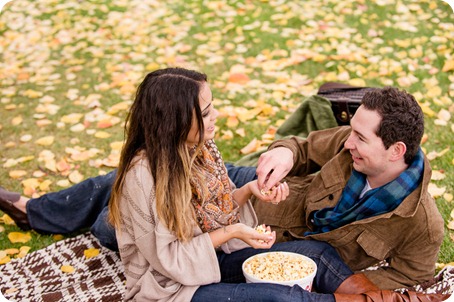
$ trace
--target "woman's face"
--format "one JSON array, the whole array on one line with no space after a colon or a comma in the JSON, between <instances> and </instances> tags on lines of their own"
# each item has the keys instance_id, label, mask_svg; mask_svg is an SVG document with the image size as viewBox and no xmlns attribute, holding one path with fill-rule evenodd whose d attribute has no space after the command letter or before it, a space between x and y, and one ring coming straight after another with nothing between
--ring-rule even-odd
<instances>
[{"instance_id":1,"label":"woman's face","mask_svg":"<svg viewBox=\"0 0 454 302\"><path fill-rule=\"evenodd\" d=\"M212 93L207 82L204 82L201 87L199 98L199 105L201 109L202 113L203 122L204 128L204 139L207 140L213 139L215 135L215 125L218 114L218 111L214 107L212 103ZM199 131L197 123L195 114L194 114L191 128L187 138L187 144L191 146L198 143Z\"/></svg>"}]
</instances>

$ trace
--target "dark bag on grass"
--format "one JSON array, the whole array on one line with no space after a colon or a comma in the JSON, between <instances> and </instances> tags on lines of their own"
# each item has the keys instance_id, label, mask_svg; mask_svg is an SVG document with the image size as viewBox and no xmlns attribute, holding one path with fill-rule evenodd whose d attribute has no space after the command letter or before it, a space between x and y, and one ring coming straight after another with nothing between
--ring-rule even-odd
<instances>
[{"instance_id":1,"label":"dark bag on grass","mask_svg":"<svg viewBox=\"0 0 454 302\"><path fill-rule=\"evenodd\" d=\"M327 98L331 102L331 106L338 125L349 125L351 118L358 108L361 102L362 98L366 92L376 88L368 87L354 86L342 83L336 82L326 82L320 86L317 95Z\"/></svg>"}]
</instances>

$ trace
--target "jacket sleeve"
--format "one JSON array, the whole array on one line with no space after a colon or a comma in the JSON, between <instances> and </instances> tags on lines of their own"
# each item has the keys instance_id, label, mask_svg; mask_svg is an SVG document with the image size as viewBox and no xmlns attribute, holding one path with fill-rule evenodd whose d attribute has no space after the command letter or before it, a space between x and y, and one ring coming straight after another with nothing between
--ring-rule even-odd
<instances>
[{"instance_id":1,"label":"jacket sleeve","mask_svg":"<svg viewBox=\"0 0 454 302\"><path fill-rule=\"evenodd\" d=\"M338 127L315 131L311 132L306 139L298 137L293 137L276 141L271 144L269 148L284 147L289 148L293 154L294 165L292 169L289 173L289 176L305 176L319 171L323 166L340 152L344 148L344 143L352 130L349 126Z\"/></svg>"}]
</instances>

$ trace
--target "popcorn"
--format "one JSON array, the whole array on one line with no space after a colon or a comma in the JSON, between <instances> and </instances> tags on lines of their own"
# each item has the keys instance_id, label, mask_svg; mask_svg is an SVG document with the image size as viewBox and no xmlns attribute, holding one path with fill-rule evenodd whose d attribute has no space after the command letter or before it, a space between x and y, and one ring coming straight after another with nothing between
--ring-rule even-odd
<instances>
[{"instance_id":1,"label":"popcorn","mask_svg":"<svg viewBox=\"0 0 454 302\"><path fill-rule=\"evenodd\" d=\"M267 191L266 192L263 188L262 190L261 188L260 193L265 196L270 195L272 191L271 190L271 189Z\"/></svg>"},{"instance_id":2,"label":"popcorn","mask_svg":"<svg viewBox=\"0 0 454 302\"><path fill-rule=\"evenodd\" d=\"M298 280L308 276L314 272L314 268L312 263L302 257L299 256L281 252L271 252L273 253L268 253L264 256L259 254L247 261L244 265L244 271L254 277L262 280L277 281L289 281Z\"/></svg>"},{"instance_id":3,"label":"popcorn","mask_svg":"<svg viewBox=\"0 0 454 302\"><path fill-rule=\"evenodd\" d=\"M262 234L266 234L270 235L271 233L271 231L267 230L265 225L263 223L262 225L258 225L255 229L257 231ZM266 241L262 240L258 239L260 240L257 240L258 242L263 243Z\"/></svg>"}]
</instances>

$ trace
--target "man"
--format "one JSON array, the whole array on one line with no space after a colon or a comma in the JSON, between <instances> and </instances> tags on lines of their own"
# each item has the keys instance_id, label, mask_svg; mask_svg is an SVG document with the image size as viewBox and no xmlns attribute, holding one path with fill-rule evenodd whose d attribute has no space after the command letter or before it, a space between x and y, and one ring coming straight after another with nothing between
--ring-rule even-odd
<instances>
[{"instance_id":1,"label":"man","mask_svg":"<svg viewBox=\"0 0 454 302\"><path fill-rule=\"evenodd\" d=\"M366 93L359 108L351 121L351 127L340 127L312 132L307 139L293 138L274 142L266 153L260 156L257 169L258 183L266 190L285 177L290 187L290 196L277 206L255 203L259 222L268 225L278 233L279 240L310 239L328 242L336 248L340 255L353 270L361 270L384 260L390 265L365 273L369 278L382 289L392 289L414 285L432 278L440 246L443 239L443 220L433 199L428 192L431 170L429 162L419 147L424 130L423 112L412 95L394 88L385 88Z\"/></svg>"},{"instance_id":2,"label":"man","mask_svg":"<svg viewBox=\"0 0 454 302\"><path fill-rule=\"evenodd\" d=\"M435 264L443 235L443 221L432 198L427 191L431 171L429 163L420 150L419 145L424 129L423 113L413 97L394 88L386 88L367 93L351 122L351 128L347 126L312 132L306 140L295 138L275 142L259 159L257 171L259 183L265 191L286 176L291 190L289 197L278 205L265 205L259 202L255 206L260 222L271 226L278 234L278 240L311 239L326 241L334 246L342 257L353 270L360 270L376 264L382 260L388 260L389 267L366 272L369 278L382 289L394 289L413 285L431 279L434 274ZM55 231L68 224L68 218L55 222L70 204L75 205L85 213L77 217L94 216L90 221L96 221L91 229L103 244L117 250L114 231L105 221L107 210L104 205L110 194L111 181L95 178L92 184L89 180L75 186L87 185L82 190L71 190L72 194L49 193L45 195L58 194L52 208L42 200L31 200L27 204L27 215L17 211L18 206L5 202L0 189L0 209L27 224L29 219L32 227L44 222ZM404 173L412 166L417 157L417 167L411 169L412 177ZM77 196L77 191L87 196L83 201ZM371 190L364 195L355 191L368 190L370 185ZM247 177L253 177L249 167ZM232 177L231 167L228 175L233 179L239 176ZM63 200L70 203L60 205ZM363 198L356 198L358 194Z\"/></svg>"}]
</instances>

